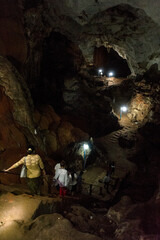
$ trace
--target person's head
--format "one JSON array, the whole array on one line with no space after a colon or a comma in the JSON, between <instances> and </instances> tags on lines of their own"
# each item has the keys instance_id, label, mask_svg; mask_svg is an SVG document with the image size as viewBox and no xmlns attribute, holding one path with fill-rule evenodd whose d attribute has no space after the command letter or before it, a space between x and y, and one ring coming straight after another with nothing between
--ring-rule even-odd
<instances>
[{"instance_id":1,"label":"person's head","mask_svg":"<svg viewBox=\"0 0 160 240\"><path fill-rule=\"evenodd\" d=\"M65 168L65 161L63 159L60 163L60 166L63 168Z\"/></svg>"},{"instance_id":2,"label":"person's head","mask_svg":"<svg viewBox=\"0 0 160 240\"><path fill-rule=\"evenodd\" d=\"M35 148L32 146L30 146L27 150L28 155L29 154L31 154L35 153Z\"/></svg>"},{"instance_id":3,"label":"person's head","mask_svg":"<svg viewBox=\"0 0 160 240\"><path fill-rule=\"evenodd\" d=\"M79 174L81 176L82 176L84 172L81 170Z\"/></svg>"}]
</instances>

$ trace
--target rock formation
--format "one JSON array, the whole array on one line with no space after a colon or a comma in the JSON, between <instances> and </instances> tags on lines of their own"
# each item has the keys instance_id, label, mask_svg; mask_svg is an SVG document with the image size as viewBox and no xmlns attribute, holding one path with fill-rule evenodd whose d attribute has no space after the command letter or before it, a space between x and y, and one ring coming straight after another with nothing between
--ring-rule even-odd
<instances>
[{"instance_id":1,"label":"rock formation","mask_svg":"<svg viewBox=\"0 0 160 240\"><path fill-rule=\"evenodd\" d=\"M2 0L0 12L0 171L8 167L25 155L27 146L33 144L44 160L46 169L49 176L53 174L55 163L62 159L66 160L68 167L74 167L78 171L82 170L85 161L88 172L83 175L90 185L102 186L98 181L99 177L104 177L111 161L115 162L114 184L111 196L106 195L103 190L99 196L94 195L97 206L106 203L107 209L104 219L108 219L105 226L90 206L88 212L84 206L75 207L69 202L70 211L65 214L49 216L42 216L27 224L27 237L30 237L29 230L33 233L32 238L37 235L39 223L41 230L39 234L44 238L49 239L49 234L54 232L57 239L61 237L58 231L59 219L67 233L63 238L67 240L69 231L74 239L107 239L145 239L145 235L159 235L159 221L156 214L159 210L159 166L160 96L160 41L159 10L160 4L158 0L148 0L144 1L132 0L117 0L113 1L97 0L53 0L37 0L33 1L21 0L6 1ZM0 172L0 183L20 183L17 175ZM107 76L110 69L115 71L113 77ZM84 142L90 146L89 150L84 150ZM111 234L106 235L109 227L112 229ZM123 113L122 106L127 107L127 111ZM101 66L102 74L100 75L98 71ZM19 174L19 168L13 172ZM16 230L20 224L15 223ZM89 215L95 218L89 220ZM85 222L90 224L85 228ZM43 231L44 224L47 230ZM145 212L148 207L149 213ZM74 230L70 222L74 225ZM152 223L149 217L151 215Z\"/></svg>"}]
</instances>

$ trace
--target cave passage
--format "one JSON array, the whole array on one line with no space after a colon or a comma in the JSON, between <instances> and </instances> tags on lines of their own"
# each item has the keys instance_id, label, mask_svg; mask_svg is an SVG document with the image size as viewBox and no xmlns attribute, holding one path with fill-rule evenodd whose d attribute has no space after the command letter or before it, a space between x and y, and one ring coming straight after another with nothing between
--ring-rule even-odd
<instances>
[{"instance_id":1,"label":"cave passage","mask_svg":"<svg viewBox=\"0 0 160 240\"><path fill-rule=\"evenodd\" d=\"M48 38L44 39L43 46L43 56L41 70L41 77L39 83L37 87L36 94L37 95L33 96L36 105L36 102L46 104L50 104L54 107L57 112L60 112L63 105L63 99L62 94L64 83L64 78L70 78L76 75L83 61L83 57L81 52L77 45L72 42L65 36L57 32L52 32Z\"/></svg>"},{"instance_id":2,"label":"cave passage","mask_svg":"<svg viewBox=\"0 0 160 240\"><path fill-rule=\"evenodd\" d=\"M93 62L96 69L95 72L96 75L97 73L97 69L103 69L103 74L107 76L108 76L109 72L113 72L114 76L117 77L126 77L131 74L131 72L129 68L126 60L119 56L117 52L112 48L110 48L108 49L103 46L99 47L100 48L95 47L94 51Z\"/></svg>"}]
</instances>

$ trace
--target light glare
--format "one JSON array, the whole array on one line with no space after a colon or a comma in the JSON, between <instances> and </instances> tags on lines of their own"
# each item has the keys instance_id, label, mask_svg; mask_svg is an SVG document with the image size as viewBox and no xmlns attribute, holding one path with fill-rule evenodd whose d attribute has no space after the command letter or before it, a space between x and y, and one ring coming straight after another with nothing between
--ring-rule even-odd
<instances>
[{"instance_id":1,"label":"light glare","mask_svg":"<svg viewBox=\"0 0 160 240\"><path fill-rule=\"evenodd\" d=\"M127 107L126 106L122 106L121 109L121 111L126 112L127 111Z\"/></svg>"},{"instance_id":2,"label":"light glare","mask_svg":"<svg viewBox=\"0 0 160 240\"><path fill-rule=\"evenodd\" d=\"M88 144L84 144L83 146L85 151L86 150L89 148Z\"/></svg>"},{"instance_id":3,"label":"light glare","mask_svg":"<svg viewBox=\"0 0 160 240\"><path fill-rule=\"evenodd\" d=\"M110 78L111 77L114 75L113 72L109 72L108 74Z\"/></svg>"}]
</instances>

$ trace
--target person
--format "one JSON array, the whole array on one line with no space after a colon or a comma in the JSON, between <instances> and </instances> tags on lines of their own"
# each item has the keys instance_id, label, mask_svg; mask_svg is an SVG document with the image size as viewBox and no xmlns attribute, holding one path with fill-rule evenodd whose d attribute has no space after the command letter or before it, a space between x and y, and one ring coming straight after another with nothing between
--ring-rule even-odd
<instances>
[{"instance_id":1,"label":"person","mask_svg":"<svg viewBox=\"0 0 160 240\"><path fill-rule=\"evenodd\" d=\"M65 196L66 194L68 183L68 172L65 168L65 165L62 161L60 164L60 168L56 171L54 179L57 180L57 181L59 185L59 191L60 197Z\"/></svg>"},{"instance_id":2,"label":"person","mask_svg":"<svg viewBox=\"0 0 160 240\"><path fill-rule=\"evenodd\" d=\"M57 174L58 169L60 169L62 164L64 167L66 165L64 160L60 161L62 162L56 164L54 168L55 173L53 178L53 182L57 190L59 191L59 186L58 182L55 178L55 177ZM52 186L53 186L53 185L52 184Z\"/></svg>"},{"instance_id":3,"label":"person","mask_svg":"<svg viewBox=\"0 0 160 240\"><path fill-rule=\"evenodd\" d=\"M43 162L41 158L38 154L35 153L35 148L32 146L30 146L27 151L28 154L21 159L17 162L7 169L5 169L6 172L18 167L19 166L23 164L25 164L27 169L27 184L29 188L32 195L39 195L41 194L40 190L42 181L41 176L41 169L44 176L45 175L46 175Z\"/></svg>"},{"instance_id":4,"label":"person","mask_svg":"<svg viewBox=\"0 0 160 240\"><path fill-rule=\"evenodd\" d=\"M114 161L112 161L108 163L107 171L110 176L113 174L114 174L115 170L115 165Z\"/></svg>"},{"instance_id":5,"label":"person","mask_svg":"<svg viewBox=\"0 0 160 240\"><path fill-rule=\"evenodd\" d=\"M74 194L77 190L77 178L78 178L76 173L72 170L69 174L68 176L69 178L68 188L71 193L71 195L75 195Z\"/></svg>"},{"instance_id":6,"label":"person","mask_svg":"<svg viewBox=\"0 0 160 240\"><path fill-rule=\"evenodd\" d=\"M109 186L111 178L109 173L107 173L105 177L103 179L104 186L106 189L108 194L109 192L110 194L109 190Z\"/></svg>"},{"instance_id":7,"label":"person","mask_svg":"<svg viewBox=\"0 0 160 240\"><path fill-rule=\"evenodd\" d=\"M61 163L64 167L65 165L65 161L63 159L61 162L56 164L54 168L55 172L55 176L57 171L60 167L61 169Z\"/></svg>"},{"instance_id":8,"label":"person","mask_svg":"<svg viewBox=\"0 0 160 240\"><path fill-rule=\"evenodd\" d=\"M111 175L114 174L115 170L115 162L113 160L110 165L111 173Z\"/></svg>"}]
</instances>

